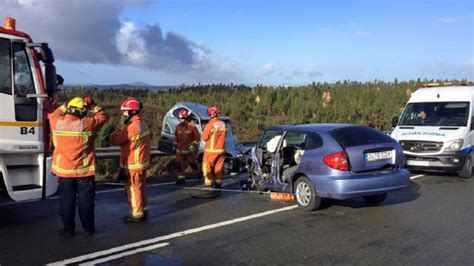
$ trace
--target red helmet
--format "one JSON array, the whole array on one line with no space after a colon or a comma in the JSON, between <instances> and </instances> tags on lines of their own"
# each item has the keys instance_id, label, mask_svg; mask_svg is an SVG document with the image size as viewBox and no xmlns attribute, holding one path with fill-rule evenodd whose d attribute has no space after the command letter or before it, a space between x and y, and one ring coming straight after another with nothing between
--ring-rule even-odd
<instances>
[{"instance_id":1,"label":"red helmet","mask_svg":"<svg viewBox=\"0 0 474 266\"><path fill-rule=\"evenodd\" d=\"M134 97L129 97L123 101L121 105L121 109L122 111L129 110L136 111L140 110L142 106L139 100Z\"/></svg>"},{"instance_id":2,"label":"red helmet","mask_svg":"<svg viewBox=\"0 0 474 266\"><path fill-rule=\"evenodd\" d=\"M219 109L215 106L211 106L213 107L209 107L207 111L209 116L212 117L213 117L220 113Z\"/></svg>"},{"instance_id":3,"label":"red helmet","mask_svg":"<svg viewBox=\"0 0 474 266\"><path fill-rule=\"evenodd\" d=\"M189 114L187 110L185 109L181 109L179 112L178 116L181 120L181 118L186 119L187 119L189 118Z\"/></svg>"}]
</instances>

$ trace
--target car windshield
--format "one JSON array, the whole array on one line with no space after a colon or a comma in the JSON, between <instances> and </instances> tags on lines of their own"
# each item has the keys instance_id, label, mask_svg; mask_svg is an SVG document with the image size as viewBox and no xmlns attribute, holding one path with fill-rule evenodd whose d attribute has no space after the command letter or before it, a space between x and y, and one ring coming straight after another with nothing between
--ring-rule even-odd
<instances>
[{"instance_id":1,"label":"car windshield","mask_svg":"<svg viewBox=\"0 0 474 266\"><path fill-rule=\"evenodd\" d=\"M409 103L406 107L399 124L403 126L465 126L467 125L469 110L469 102L427 102L425 103Z\"/></svg>"}]
</instances>

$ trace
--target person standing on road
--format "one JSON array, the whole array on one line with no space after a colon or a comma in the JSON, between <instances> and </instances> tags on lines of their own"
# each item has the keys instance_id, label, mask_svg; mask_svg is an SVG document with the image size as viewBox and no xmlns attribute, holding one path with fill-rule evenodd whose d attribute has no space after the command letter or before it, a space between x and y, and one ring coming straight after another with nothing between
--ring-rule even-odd
<instances>
[{"instance_id":1,"label":"person standing on road","mask_svg":"<svg viewBox=\"0 0 474 266\"><path fill-rule=\"evenodd\" d=\"M199 171L196 163L197 155L200 139L200 135L198 129L189 121L190 117L188 112L185 108L179 111L179 119L180 123L176 126L175 135L175 139L173 143L176 149L177 175L178 173L176 184L184 184L186 179L185 176L185 168L189 165L194 172L199 174L198 171Z\"/></svg>"},{"instance_id":2,"label":"person standing on road","mask_svg":"<svg viewBox=\"0 0 474 266\"><path fill-rule=\"evenodd\" d=\"M151 132L141 116L142 104L139 100L133 97L129 97L122 102L121 107L122 115L124 119L124 125L122 129L118 130L111 134L110 141L112 145L120 145L121 151L120 161L121 167L127 177L125 185L128 200L131 211L130 215L124 216L123 221L127 223L140 222L147 220L148 214L148 210L146 190L146 173L150 165L151 143Z\"/></svg>"},{"instance_id":3,"label":"person standing on road","mask_svg":"<svg viewBox=\"0 0 474 266\"><path fill-rule=\"evenodd\" d=\"M95 234L94 213L95 181L96 160L94 146L96 133L105 123L107 119L106 112L89 97L84 98L76 97L59 107L52 113L48 115L51 129L54 149L53 154L51 172L59 177L60 213L63 223L63 229L59 231L59 236L73 237L75 232L76 195L78 195L78 206L81 223L86 235L91 235ZM93 112L93 116L87 116L88 112Z\"/></svg>"},{"instance_id":4,"label":"person standing on road","mask_svg":"<svg viewBox=\"0 0 474 266\"><path fill-rule=\"evenodd\" d=\"M222 188L223 169L225 154L225 152L226 124L218 118L219 110L216 106L213 106L207 109L210 119L201 135L202 140L206 142L204 152L202 169L204 177L204 183L205 187Z\"/></svg>"}]
</instances>

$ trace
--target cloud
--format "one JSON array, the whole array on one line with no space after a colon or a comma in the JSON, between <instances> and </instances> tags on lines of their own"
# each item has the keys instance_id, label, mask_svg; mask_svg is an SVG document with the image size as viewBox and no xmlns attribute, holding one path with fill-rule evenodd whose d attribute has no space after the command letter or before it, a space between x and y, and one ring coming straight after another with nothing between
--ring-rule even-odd
<instances>
[{"instance_id":1,"label":"cloud","mask_svg":"<svg viewBox=\"0 0 474 266\"><path fill-rule=\"evenodd\" d=\"M307 72L307 76L310 78L314 78L323 76L324 75L323 72L316 70L311 70Z\"/></svg>"},{"instance_id":2,"label":"cloud","mask_svg":"<svg viewBox=\"0 0 474 266\"><path fill-rule=\"evenodd\" d=\"M261 71L264 76L268 76L272 75L277 71L277 67L272 63L267 63L261 67Z\"/></svg>"},{"instance_id":3,"label":"cloud","mask_svg":"<svg viewBox=\"0 0 474 266\"><path fill-rule=\"evenodd\" d=\"M146 7L150 5L151 0L123 0L119 1L109 0L73 0L69 1L47 0L5 0L0 11L0 19L9 16L17 18L17 28L30 34L35 41L48 42L53 50L57 59L67 62L134 66L158 71L180 73L186 72L202 79L215 80L222 80L238 78L240 71L238 62L215 54L203 45L197 44L176 32L163 33L159 24L150 24L139 27L132 21L120 22L120 14L128 7Z\"/></svg>"}]
</instances>

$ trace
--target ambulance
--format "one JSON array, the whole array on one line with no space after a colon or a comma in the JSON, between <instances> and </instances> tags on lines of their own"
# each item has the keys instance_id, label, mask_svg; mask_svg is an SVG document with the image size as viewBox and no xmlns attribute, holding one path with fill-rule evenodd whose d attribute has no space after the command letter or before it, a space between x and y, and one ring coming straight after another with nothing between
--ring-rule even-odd
<instances>
[{"instance_id":1,"label":"ambulance","mask_svg":"<svg viewBox=\"0 0 474 266\"><path fill-rule=\"evenodd\" d=\"M474 125L473 113L474 89L474 84L466 82L462 84L442 83L430 84L413 92L399 119L395 117L393 121L394 129L390 135L402 145L404 156L404 166L410 170L449 172L457 173L462 178L471 178L473 163Z\"/></svg>"},{"instance_id":2,"label":"ambulance","mask_svg":"<svg viewBox=\"0 0 474 266\"><path fill-rule=\"evenodd\" d=\"M58 80L54 64L54 57L47 43L35 43L26 33L16 30L16 21L12 18L6 18L3 27L0 27L0 160L0 194L5 195L15 201L31 200L44 198L56 192L58 185L57 179L48 171L51 160L49 148L49 137L47 121L47 114L52 111L57 93Z\"/></svg>"}]
</instances>

